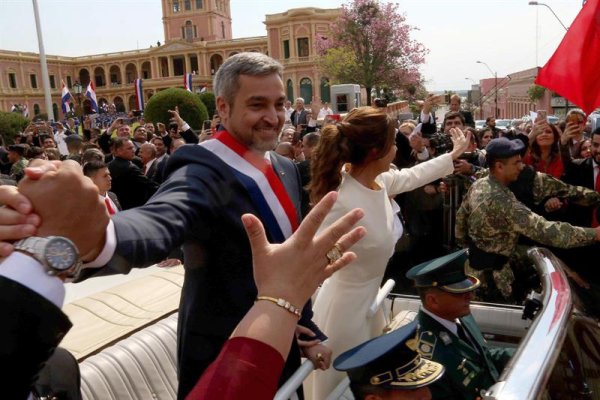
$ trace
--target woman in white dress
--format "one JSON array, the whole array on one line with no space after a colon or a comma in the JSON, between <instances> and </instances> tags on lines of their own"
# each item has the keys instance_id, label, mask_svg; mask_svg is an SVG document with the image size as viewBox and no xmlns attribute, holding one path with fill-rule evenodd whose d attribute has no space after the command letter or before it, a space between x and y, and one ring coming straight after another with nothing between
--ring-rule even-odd
<instances>
[{"instance_id":1,"label":"woman in white dress","mask_svg":"<svg viewBox=\"0 0 600 400\"><path fill-rule=\"evenodd\" d=\"M384 322L382 312L370 318L366 317L368 310L377 294L388 260L392 254L396 242L402 233L390 199L399 193L410 191L454 172L453 160L463 153L470 142L458 128L451 131L454 148L451 152L413 167L401 170L389 169L396 152L395 139L395 123L381 110L369 107L353 109L340 123L325 127L312 160L310 194L313 205L331 190L338 190L338 200L320 228L327 227L350 210L358 207L364 210L365 216L359 223L367 229L366 237L352 249L358 256L354 262L323 283L313 306L314 314L313 320L329 337L326 345L332 349L332 360L343 352L382 333ZM346 375L332 369L314 372L312 380L312 400L324 400Z\"/></svg>"}]
</instances>

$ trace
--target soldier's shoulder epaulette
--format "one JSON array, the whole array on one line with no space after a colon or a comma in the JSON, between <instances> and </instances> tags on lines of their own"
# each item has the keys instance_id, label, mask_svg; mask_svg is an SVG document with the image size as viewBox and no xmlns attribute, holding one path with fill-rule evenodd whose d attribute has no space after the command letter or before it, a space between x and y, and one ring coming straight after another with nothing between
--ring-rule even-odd
<instances>
[{"instance_id":1,"label":"soldier's shoulder epaulette","mask_svg":"<svg viewBox=\"0 0 600 400\"><path fill-rule=\"evenodd\" d=\"M433 355L437 342L437 337L433 332L429 331L422 331L419 336L418 344L417 349L421 356L428 359L431 359Z\"/></svg>"}]
</instances>

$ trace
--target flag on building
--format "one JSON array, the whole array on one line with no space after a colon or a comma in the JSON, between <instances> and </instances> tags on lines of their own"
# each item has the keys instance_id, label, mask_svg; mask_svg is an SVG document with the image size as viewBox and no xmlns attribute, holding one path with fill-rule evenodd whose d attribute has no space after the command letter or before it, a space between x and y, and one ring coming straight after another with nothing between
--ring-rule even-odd
<instances>
[{"instance_id":1,"label":"flag on building","mask_svg":"<svg viewBox=\"0 0 600 400\"><path fill-rule=\"evenodd\" d=\"M66 114L72 111L71 100L72 102L73 98L64 82L64 80L61 80L62 90L61 98L62 110L64 114Z\"/></svg>"},{"instance_id":2,"label":"flag on building","mask_svg":"<svg viewBox=\"0 0 600 400\"><path fill-rule=\"evenodd\" d=\"M190 73L188 73L184 75L184 88L187 90L191 92L193 92L192 87L192 74Z\"/></svg>"},{"instance_id":3,"label":"flag on building","mask_svg":"<svg viewBox=\"0 0 600 400\"><path fill-rule=\"evenodd\" d=\"M600 106L600 79L598 79L598 71L600 71L600 36L600 0L587 0L557 49L545 66L540 70L535 83L553 91L575 104L588 114Z\"/></svg>"},{"instance_id":4,"label":"flag on building","mask_svg":"<svg viewBox=\"0 0 600 400\"><path fill-rule=\"evenodd\" d=\"M90 100L91 105L91 109L96 113L98 112L98 106L97 99L95 91L95 86L94 84L91 80L84 95Z\"/></svg>"},{"instance_id":5,"label":"flag on building","mask_svg":"<svg viewBox=\"0 0 600 400\"><path fill-rule=\"evenodd\" d=\"M135 79L134 83L135 89L136 100L137 110L143 111L144 109L144 101L142 85L142 79Z\"/></svg>"}]
</instances>

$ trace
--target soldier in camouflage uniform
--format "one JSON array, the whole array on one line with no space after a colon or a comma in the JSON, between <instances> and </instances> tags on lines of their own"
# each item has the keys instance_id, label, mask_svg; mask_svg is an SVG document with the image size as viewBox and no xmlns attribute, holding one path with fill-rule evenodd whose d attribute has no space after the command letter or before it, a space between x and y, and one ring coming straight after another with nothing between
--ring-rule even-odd
<instances>
[{"instance_id":1,"label":"soldier in camouflage uniform","mask_svg":"<svg viewBox=\"0 0 600 400\"><path fill-rule=\"evenodd\" d=\"M491 175L475 182L466 195L457 213L456 224L456 238L458 243L469 248L469 272L474 272L477 277L486 281L481 283L492 287L491 277L503 298L510 298L514 276L509 263L512 258L523 263L527 247L518 245L519 236L522 235L542 244L560 248L568 248L589 245L600 239L600 229L576 227L564 222L551 222L536 214L518 200L508 186L517 180L523 168L521 156L524 146L520 140L511 141L506 138L498 138L491 141L487 149L487 157ZM552 191L573 195L582 204L592 204L597 201L597 195L578 187L568 187L560 182L541 175L536 174L533 178L532 202L541 202Z\"/></svg>"},{"instance_id":2,"label":"soldier in camouflage uniform","mask_svg":"<svg viewBox=\"0 0 600 400\"><path fill-rule=\"evenodd\" d=\"M10 178L18 182L24 175L24 169L28 166L28 161L25 157L25 152L28 146L21 144L17 144L9 146L8 151L8 159L12 164L10 172Z\"/></svg>"}]
</instances>

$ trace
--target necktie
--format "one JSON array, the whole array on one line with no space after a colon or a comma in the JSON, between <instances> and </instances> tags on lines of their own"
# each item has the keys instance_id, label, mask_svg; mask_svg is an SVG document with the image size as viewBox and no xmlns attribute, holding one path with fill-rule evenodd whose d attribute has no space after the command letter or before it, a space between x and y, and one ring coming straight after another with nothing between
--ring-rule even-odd
<instances>
[{"instance_id":1,"label":"necktie","mask_svg":"<svg viewBox=\"0 0 600 400\"><path fill-rule=\"evenodd\" d=\"M111 216L115 214L115 211L111 204L110 200L109 199L107 195L104 199L105 201L106 206L108 211Z\"/></svg>"},{"instance_id":2,"label":"necktie","mask_svg":"<svg viewBox=\"0 0 600 400\"><path fill-rule=\"evenodd\" d=\"M470 339L466 333L464 329L460 323L458 323L456 324L457 328L457 333L460 339L461 339L466 343L472 347L475 348L475 347Z\"/></svg>"},{"instance_id":3,"label":"necktie","mask_svg":"<svg viewBox=\"0 0 600 400\"><path fill-rule=\"evenodd\" d=\"M600 192L600 166L596 165L594 168L595 171L597 176L596 175L595 186L595 191ZM593 212L592 219L592 227L594 228L600 225L599 221L598 220L598 207L596 207Z\"/></svg>"}]
</instances>

